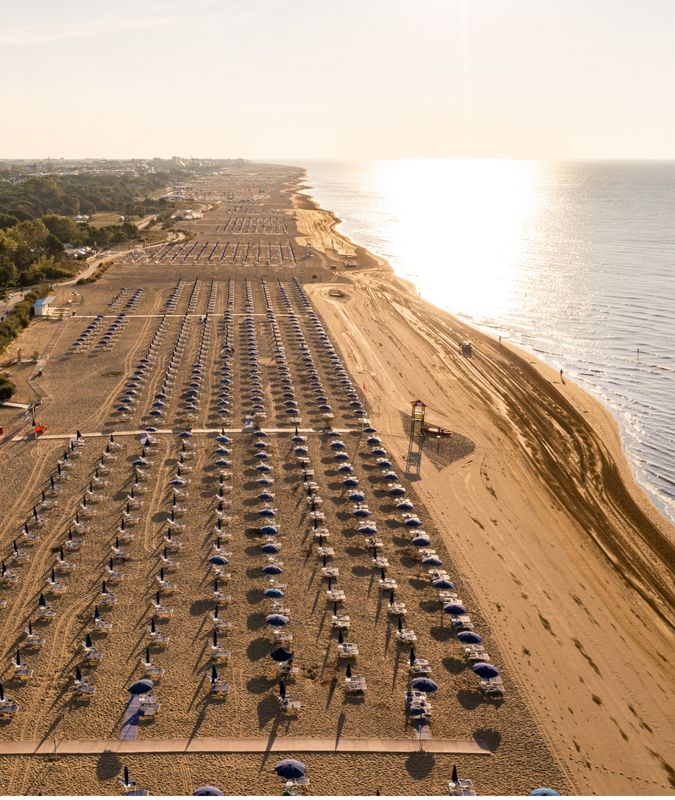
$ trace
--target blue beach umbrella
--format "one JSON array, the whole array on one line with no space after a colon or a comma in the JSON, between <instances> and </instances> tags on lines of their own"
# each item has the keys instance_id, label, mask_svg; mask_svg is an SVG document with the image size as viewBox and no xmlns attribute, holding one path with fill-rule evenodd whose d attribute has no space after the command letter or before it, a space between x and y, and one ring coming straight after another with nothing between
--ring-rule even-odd
<instances>
[{"instance_id":1,"label":"blue beach umbrella","mask_svg":"<svg viewBox=\"0 0 675 800\"><path fill-rule=\"evenodd\" d=\"M432 584L435 588L445 590L451 590L455 588L455 586L453 582L445 578L438 578L434 580L433 579Z\"/></svg>"},{"instance_id":2,"label":"blue beach umbrella","mask_svg":"<svg viewBox=\"0 0 675 800\"><path fill-rule=\"evenodd\" d=\"M261 534L266 535L278 535L278 526L269 523L264 525L260 526L259 530Z\"/></svg>"},{"instance_id":3,"label":"blue beach umbrella","mask_svg":"<svg viewBox=\"0 0 675 800\"><path fill-rule=\"evenodd\" d=\"M438 691L438 684L430 678L426 677L417 677L412 680L410 684L411 688L415 690L427 693L432 693Z\"/></svg>"},{"instance_id":4,"label":"blue beach umbrella","mask_svg":"<svg viewBox=\"0 0 675 800\"><path fill-rule=\"evenodd\" d=\"M427 547L431 542L430 538L426 534L420 533L413 536L411 540L411 544L416 547Z\"/></svg>"},{"instance_id":5,"label":"blue beach umbrella","mask_svg":"<svg viewBox=\"0 0 675 800\"><path fill-rule=\"evenodd\" d=\"M484 662L479 662L472 665L472 669L480 678L487 679L494 678L499 676L499 671L491 664Z\"/></svg>"},{"instance_id":6,"label":"blue beach umbrella","mask_svg":"<svg viewBox=\"0 0 675 800\"><path fill-rule=\"evenodd\" d=\"M267 575L277 575L283 572L283 568L276 564L267 564L262 569L263 573Z\"/></svg>"},{"instance_id":7,"label":"blue beach umbrella","mask_svg":"<svg viewBox=\"0 0 675 800\"><path fill-rule=\"evenodd\" d=\"M210 563L221 566L226 565L229 563L228 559L222 556L218 555L213 555L209 560Z\"/></svg>"},{"instance_id":8,"label":"blue beach umbrella","mask_svg":"<svg viewBox=\"0 0 675 800\"><path fill-rule=\"evenodd\" d=\"M443 562L438 556L425 556L420 562L425 566L430 566L437 567L442 566Z\"/></svg>"},{"instance_id":9,"label":"blue beach umbrella","mask_svg":"<svg viewBox=\"0 0 675 800\"><path fill-rule=\"evenodd\" d=\"M218 788L214 786L207 786L209 785L197 788L193 793L193 796L224 796L224 792Z\"/></svg>"},{"instance_id":10,"label":"blue beach umbrella","mask_svg":"<svg viewBox=\"0 0 675 800\"><path fill-rule=\"evenodd\" d=\"M407 527L417 527L421 526L422 522L419 518L414 516L410 516L403 521Z\"/></svg>"},{"instance_id":11,"label":"blue beach umbrella","mask_svg":"<svg viewBox=\"0 0 675 800\"><path fill-rule=\"evenodd\" d=\"M348 492L348 500L355 502L361 502L365 499L365 495L362 491L358 490L359 491Z\"/></svg>"},{"instance_id":12,"label":"blue beach umbrella","mask_svg":"<svg viewBox=\"0 0 675 800\"><path fill-rule=\"evenodd\" d=\"M456 602L452 602L447 604L443 606L443 612L454 616L466 614L467 612L465 607L461 604Z\"/></svg>"},{"instance_id":13,"label":"blue beach umbrella","mask_svg":"<svg viewBox=\"0 0 675 800\"><path fill-rule=\"evenodd\" d=\"M272 627L283 627L290 623L290 619L288 616L281 614L273 614L266 615L265 622Z\"/></svg>"},{"instance_id":14,"label":"blue beach umbrella","mask_svg":"<svg viewBox=\"0 0 675 800\"><path fill-rule=\"evenodd\" d=\"M457 638L461 643L466 644L478 644L482 642L482 637L477 632L473 631L459 631L457 634Z\"/></svg>"},{"instance_id":15,"label":"blue beach umbrella","mask_svg":"<svg viewBox=\"0 0 675 800\"><path fill-rule=\"evenodd\" d=\"M284 591L276 587L267 587L263 593L265 597L277 599L284 597Z\"/></svg>"},{"instance_id":16,"label":"blue beach umbrella","mask_svg":"<svg viewBox=\"0 0 675 800\"><path fill-rule=\"evenodd\" d=\"M154 682L149 679L142 679L135 682L128 688L128 692L133 695L140 695L149 693L154 687Z\"/></svg>"},{"instance_id":17,"label":"blue beach umbrella","mask_svg":"<svg viewBox=\"0 0 675 800\"><path fill-rule=\"evenodd\" d=\"M293 653L289 651L282 647L278 647L270 653L271 658L276 662L282 663L287 662L293 660Z\"/></svg>"},{"instance_id":18,"label":"blue beach umbrella","mask_svg":"<svg viewBox=\"0 0 675 800\"><path fill-rule=\"evenodd\" d=\"M560 793L553 789L546 787L535 788L528 796L560 796Z\"/></svg>"},{"instance_id":19,"label":"blue beach umbrella","mask_svg":"<svg viewBox=\"0 0 675 800\"><path fill-rule=\"evenodd\" d=\"M375 535L377 532L377 527L375 523L367 523L359 526L358 529L359 533L363 535Z\"/></svg>"},{"instance_id":20,"label":"blue beach umbrella","mask_svg":"<svg viewBox=\"0 0 675 800\"><path fill-rule=\"evenodd\" d=\"M284 759L275 765L274 770L279 776L287 780L294 780L303 777L306 773L306 768L303 762L293 759Z\"/></svg>"},{"instance_id":21,"label":"blue beach umbrella","mask_svg":"<svg viewBox=\"0 0 675 800\"><path fill-rule=\"evenodd\" d=\"M343 485L349 487L354 487L358 486L359 482L357 478L353 477L348 477L343 480Z\"/></svg>"},{"instance_id":22,"label":"blue beach umbrella","mask_svg":"<svg viewBox=\"0 0 675 800\"><path fill-rule=\"evenodd\" d=\"M275 542L265 542L261 547L261 552L268 554L275 554L281 551L281 545Z\"/></svg>"}]
</instances>

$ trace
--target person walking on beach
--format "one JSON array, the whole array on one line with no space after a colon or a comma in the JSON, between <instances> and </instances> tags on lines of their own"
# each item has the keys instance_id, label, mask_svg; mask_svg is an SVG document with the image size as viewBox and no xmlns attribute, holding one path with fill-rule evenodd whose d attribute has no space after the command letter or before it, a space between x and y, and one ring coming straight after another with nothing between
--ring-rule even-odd
<instances>
[{"instance_id":1,"label":"person walking on beach","mask_svg":"<svg viewBox=\"0 0 675 800\"><path fill-rule=\"evenodd\" d=\"M561 367L560 372L560 378L562 383L564 384L563 374L563 370Z\"/></svg>"}]
</instances>

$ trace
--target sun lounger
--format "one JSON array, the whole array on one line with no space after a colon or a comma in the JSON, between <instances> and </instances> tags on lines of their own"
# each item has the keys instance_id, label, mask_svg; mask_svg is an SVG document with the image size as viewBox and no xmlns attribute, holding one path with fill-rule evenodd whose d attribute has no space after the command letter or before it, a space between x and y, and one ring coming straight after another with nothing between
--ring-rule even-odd
<instances>
[{"instance_id":1,"label":"sun lounger","mask_svg":"<svg viewBox=\"0 0 675 800\"><path fill-rule=\"evenodd\" d=\"M448 782L449 792L450 796L476 796L476 792L472 780L463 778L458 778L457 782L451 780Z\"/></svg>"},{"instance_id":2,"label":"sun lounger","mask_svg":"<svg viewBox=\"0 0 675 800\"><path fill-rule=\"evenodd\" d=\"M357 657L359 653L357 643L346 643L338 644L338 658L342 660L349 660Z\"/></svg>"},{"instance_id":3,"label":"sun lounger","mask_svg":"<svg viewBox=\"0 0 675 800\"><path fill-rule=\"evenodd\" d=\"M431 672L431 668L427 659L416 659L413 663L409 665L409 673L411 677L416 676L429 675Z\"/></svg>"},{"instance_id":4,"label":"sun lounger","mask_svg":"<svg viewBox=\"0 0 675 800\"><path fill-rule=\"evenodd\" d=\"M387 612L389 616L394 617L406 617L407 611L405 604L397 601L388 605Z\"/></svg>"},{"instance_id":5,"label":"sun lounger","mask_svg":"<svg viewBox=\"0 0 675 800\"><path fill-rule=\"evenodd\" d=\"M486 697L493 698L503 698L505 693L503 682L500 677L480 680L480 690Z\"/></svg>"},{"instance_id":6,"label":"sun lounger","mask_svg":"<svg viewBox=\"0 0 675 800\"><path fill-rule=\"evenodd\" d=\"M342 613L332 615L332 625L333 629L338 630L348 630L350 626L350 615Z\"/></svg>"},{"instance_id":7,"label":"sun lounger","mask_svg":"<svg viewBox=\"0 0 675 800\"><path fill-rule=\"evenodd\" d=\"M284 630L278 629L274 631L274 638L275 642L280 643L289 643L293 641L293 636L291 632Z\"/></svg>"},{"instance_id":8,"label":"sun lounger","mask_svg":"<svg viewBox=\"0 0 675 800\"><path fill-rule=\"evenodd\" d=\"M489 654L482 645L468 645L464 647L465 658L469 662L490 662L490 656Z\"/></svg>"},{"instance_id":9,"label":"sun lounger","mask_svg":"<svg viewBox=\"0 0 675 800\"><path fill-rule=\"evenodd\" d=\"M366 678L363 676L353 676L350 678L345 678L345 690L347 694L363 694L366 690Z\"/></svg>"},{"instance_id":10,"label":"sun lounger","mask_svg":"<svg viewBox=\"0 0 675 800\"><path fill-rule=\"evenodd\" d=\"M288 696L284 698L279 698L279 707L281 712L287 714L291 714L295 715L299 712L301 708L301 703L298 701L291 700Z\"/></svg>"},{"instance_id":11,"label":"sun lounger","mask_svg":"<svg viewBox=\"0 0 675 800\"><path fill-rule=\"evenodd\" d=\"M451 624L454 629L459 631L466 630L473 630L474 626L469 615L465 614L451 617Z\"/></svg>"},{"instance_id":12,"label":"sun lounger","mask_svg":"<svg viewBox=\"0 0 675 800\"><path fill-rule=\"evenodd\" d=\"M82 679L83 680L76 680L75 683L74 693L78 698L83 699L90 699L92 695L96 693L96 687L89 684L86 680Z\"/></svg>"},{"instance_id":13,"label":"sun lounger","mask_svg":"<svg viewBox=\"0 0 675 800\"><path fill-rule=\"evenodd\" d=\"M6 719L16 714L19 709L19 705L12 699L7 697L2 701L0 701L0 718Z\"/></svg>"},{"instance_id":14,"label":"sun lounger","mask_svg":"<svg viewBox=\"0 0 675 800\"><path fill-rule=\"evenodd\" d=\"M345 601L346 597L344 590L340 589L332 589L326 591L327 601L333 603L341 603Z\"/></svg>"},{"instance_id":15,"label":"sun lounger","mask_svg":"<svg viewBox=\"0 0 675 800\"><path fill-rule=\"evenodd\" d=\"M323 567L321 570L322 579L337 579L339 576L339 568L335 567Z\"/></svg>"},{"instance_id":16,"label":"sun lounger","mask_svg":"<svg viewBox=\"0 0 675 800\"><path fill-rule=\"evenodd\" d=\"M417 641L417 637L413 629L409 628L405 628L400 631L397 631L396 634L398 643L402 645L409 646L413 644Z\"/></svg>"},{"instance_id":17,"label":"sun lounger","mask_svg":"<svg viewBox=\"0 0 675 800\"><path fill-rule=\"evenodd\" d=\"M219 697L224 696L229 692L230 685L226 682L212 681L210 687L210 692L211 694Z\"/></svg>"}]
</instances>

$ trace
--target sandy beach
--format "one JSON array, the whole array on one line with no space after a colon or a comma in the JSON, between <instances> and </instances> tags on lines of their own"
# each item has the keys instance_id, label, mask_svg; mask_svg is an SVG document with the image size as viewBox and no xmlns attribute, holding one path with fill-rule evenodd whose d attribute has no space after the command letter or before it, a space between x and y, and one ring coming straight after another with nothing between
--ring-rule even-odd
<instances>
[{"instance_id":1,"label":"sandy beach","mask_svg":"<svg viewBox=\"0 0 675 800\"><path fill-rule=\"evenodd\" d=\"M312 794L427 794L446 794L453 763L484 794L525 794L540 784L587 795L673 793L673 530L634 481L612 416L586 393L525 353L481 334L424 301L382 262L336 232L337 218L303 194L301 170L271 165L251 165L195 182L194 199L214 206L200 220L179 224L188 237L122 258L95 284L82 287L82 301L61 321L36 321L17 341L25 355L37 351L40 365L11 367L20 403L42 397L39 418L56 439L33 439L18 409L0 409L7 438L0 444L2 551L6 559L76 429L88 435L25 563L14 567L21 579L2 590L2 682L20 706L15 717L0 724L0 744L26 740L118 739L124 734L129 684L141 677L178 461L190 483L183 489L174 593L161 597L172 617L159 625L170 639L151 659L166 670L154 691L162 709L132 732L138 740L210 737L262 737L277 744L298 737L413 739L418 735L404 713L409 651L396 645L396 627L363 538L358 532L307 360L309 353L378 531L417 645L439 686L426 736L470 742L480 754L304 753ZM122 765L151 793L188 793L209 782L229 793L278 794L282 783L271 771L278 754L1 755L3 793L118 793ZM336 347L399 478L505 684L505 698L496 702L484 699L397 509L313 318L312 308ZM244 421L255 403L263 409L271 471L296 674L288 690L302 705L297 718L279 714L277 668L268 655L275 645L264 619L270 610L259 527L260 459ZM73 698L74 676L131 487L134 462L142 451L137 430L159 427L135 524L110 612L111 631L94 642L103 654L100 665L85 672L97 691L86 704ZM40 629L43 647L24 656L34 675L25 685L12 680L11 660L111 434L120 434L89 524L64 593L51 601L57 617ZM347 698L331 618L293 431L296 424L304 433L333 554L351 623L348 635L360 651L353 671L367 678L365 700ZM231 658L219 669L230 690L222 701L209 696L214 542L218 515L225 519L229 599L220 610L232 626L224 639ZM417 398L427 403L427 421L452 430L450 438L424 440L419 470L407 466L410 403ZM118 411L125 387L148 354L128 412ZM286 355L298 411L290 415L279 347ZM219 429L227 429L227 468L215 466ZM158 418L150 410L171 377ZM196 385L200 399L193 410L184 402ZM465 338L474 343L471 359L458 352ZM119 314L125 314L108 342L104 336ZM66 288L57 292L56 305L68 303ZM181 431L193 430L187 450ZM83 346L74 344L92 323Z\"/></svg>"}]
</instances>

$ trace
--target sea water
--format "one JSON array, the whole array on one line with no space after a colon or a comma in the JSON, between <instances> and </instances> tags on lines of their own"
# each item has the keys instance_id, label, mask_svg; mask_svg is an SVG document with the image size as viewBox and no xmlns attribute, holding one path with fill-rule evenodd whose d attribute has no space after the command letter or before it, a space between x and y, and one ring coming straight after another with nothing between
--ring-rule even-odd
<instances>
[{"instance_id":1,"label":"sea water","mask_svg":"<svg viewBox=\"0 0 675 800\"><path fill-rule=\"evenodd\" d=\"M415 283L424 298L535 353L599 397L619 418L626 448L638 478L664 512L675 520L675 162L578 162L550 163L494 160L407 160L366 162L311 161L295 163L307 169L307 192L342 219L339 229L355 241L387 259L397 273Z\"/></svg>"}]
</instances>

